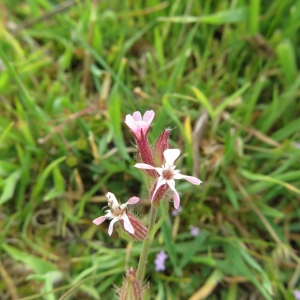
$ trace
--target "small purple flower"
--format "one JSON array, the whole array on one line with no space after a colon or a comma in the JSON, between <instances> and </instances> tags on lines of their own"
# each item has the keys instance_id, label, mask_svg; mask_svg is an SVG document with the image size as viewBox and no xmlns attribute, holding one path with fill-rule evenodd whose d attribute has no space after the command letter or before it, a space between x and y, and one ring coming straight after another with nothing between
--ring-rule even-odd
<instances>
[{"instance_id":1,"label":"small purple flower","mask_svg":"<svg viewBox=\"0 0 300 300\"><path fill-rule=\"evenodd\" d=\"M166 269L164 264L166 259L168 258L168 255L162 250L161 252L156 255L156 258L154 262L155 263L155 267L156 271L164 271Z\"/></svg>"},{"instance_id":2,"label":"small purple flower","mask_svg":"<svg viewBox=\"0 0 300 300\"><path fill-rule=\"evenodd\" d=\"M300 300L300 290L294 290L293 293L295 297L296 300Z\"/></svg>"},{"instance_id":3,"label":"small purple flower","mask_svg":"<svg viewBox=\"0 0 300 300\"><path fill-rule=\"evenodd\" d=\"M183 210L181 206L179 206L178 209L174 209L172 212L172 216L176 216L180 214L182 211Z\"/></svg>"},{"instance_id":4,"label":"small purple flower","mask_svg":"<svg viewBox=\"0 0 300 300\"><path fill-rule=\"evenodd\" d=\"M190 228L190 234L195 237L199 235L200 230L199 227L193 226L188 227Z\"/></svg>"}]
</instances>

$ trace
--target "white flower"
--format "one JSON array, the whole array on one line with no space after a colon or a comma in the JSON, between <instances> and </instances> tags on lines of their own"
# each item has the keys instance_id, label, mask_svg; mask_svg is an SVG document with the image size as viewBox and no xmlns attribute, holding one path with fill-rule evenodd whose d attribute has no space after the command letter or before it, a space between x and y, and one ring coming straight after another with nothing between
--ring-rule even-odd
<instances>
[{"instance_id":1,"label":"white flower","mask_svg":"<svg viewBox=\"0 0 300 300\"><path fill-rule=\"evenodd\" d=\"M134 112L132 116L128 114L127 116L126 114L125 122L126 124L129 128L131 132L137 139L141 138L142 133L145 137L150 129L151 124L155 114L153 110L150 111L146 111L143 117L139 111Z\"/></svg>"},{"instance_id":2,"label":"white flower","mask_svg":"<svg viewBox=\"0 0 300 300\"><path fill-rule=\"evenodd\" d=\"M109 193L105 194L108 199L108 205L110 209L105 211L108 213L104 216L99 217L93 220L93 224L99 225L105 221L107 219L111 219L110 226L109 224L108 234L111 235L113 231L113 227L114 223L120 220L124 220L124 226L125 230L132 234L134 234L134 229L126 213L127 211L127 205L130 204L134 204L138 202L140 198L136 197L131 197L127 202L123 204L119 204L114 194L109 192Z\"/></svg>"},{"instance_id":3,"label":"white flower","mask_svg":"<svg viewBox=\"0 0 300 300\"><path fill-rule=\"evenodd\" d=\"M169 188L173 190L173 194L174 204L175 209L178 209L180 202L180 198L175 188L175 179L184 179L190 182L195 185L198 185L203 182L197 178L192 176L182 175L179 170L176 170L176 166L174 164L175 160L179 157L180 153L180 149L168 149L164 151L165 164L160 168L156 168L153 166L143 163L139 163L134 166L141 169L152 169L156 170L159 175L159 177L156 182L156 187L151 199L153 202L155 195L158 190L162 185L167 184Z\"/></svg>"}]
</instances>

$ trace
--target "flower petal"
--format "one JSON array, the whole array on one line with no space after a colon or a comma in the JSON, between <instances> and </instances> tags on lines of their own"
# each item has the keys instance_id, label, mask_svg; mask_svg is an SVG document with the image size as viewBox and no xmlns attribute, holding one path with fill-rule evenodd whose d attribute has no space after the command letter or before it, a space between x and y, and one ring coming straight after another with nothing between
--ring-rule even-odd
<instances>
[{"instance_id":1,"label":"flower petal","mask_svg":"<svg viewBox=\"0 0 300 300\"><path fill-rule=\"evenodd\" d=\"M118 207L119 205L119 204L114 194L110 192L109 191L106 195L106 196L109 200L110 201L113 203L113 208Z\"/></svg>"},{"instance_id":2,"label":"flower petal","mask_svg":"<svg viewBox=\"0 0 300 300\"><path fill-rule=\"evenodd\" d=\"M142 163L138 163L133 166L140 169L156 169L156 168L148 164Z\"/></svg>"},{"instance_id":3,"label":"flower petal","mask_svg":"<svg viewBox=\"0 0 300 300\"><path fill-rule=\"evenodd\" d=\"M174 204L175 209L179 209L178 208L180 205L180 198L178 193L175 188L175 181L173 180L168 180L167 183L170 188L171 189L173 190L173 194Z\"/></svg>"},{"instance_id":4,"label":"flower petal","mask_svg":"<svg viewBox=\"0 0 300 300\"><path fill-rule=\"evenodd\" d=\"M162 249L159 254L158 253L157 257L162 260L166 260L168 257L168 256Z\"/></svg>"},{"instance_id":5,"label":"flower petal","mask_svg":"<svg viewBox=\"0 0 300 300\"><path fill-rule=\"evenodd\" d=\"M103 223L106 219L106 216L102 216L100 217L99 217L93 220L93 222L95 225L99 225Z\"/></svg>"},{"instance_id":6,"label":"flower petal","mask_svg":"<svg viewBox=\"0 0 300 300\"><path fill-rule=\"evenodd\" d=\"M134 131L136 128L135 120L134 120L132 116L128 114L129 115L126 115L125 119L125 123L130 129Z\"/></svg>"},{"instance_id":7,"label":"flower petal","mask_svg":"<svg viewBox=\"0 0 300 300\"><path fill-rule=\"evenodd\" d=\"M108 233L111 237L113 231L113 227L115 222L119 221L119 218L113 218L110 223L108 231Z\"/></svg>"},{"instance_id":8,"label":"flower petal","mask_svg":"<svg viewBox=\"0 0 300 300\"><path fill-rule=\"evenodd\" d=\"M156 182L156 187L154 192L153 193L151 201L153 201L155 197L155 195L158 190L162 185L166 183L166 180L164 178L160 177L159 177Z\"/></svg>"},{"instance_id":9,"label":"flower petal","mask_svg":"<svg viewBox=\"0 0 300 300\"><path fill-rule=\"evenodd\" d=\"M151 123L153 119L155 114L153 110L149 111L146 111L143 117L143 121L150 124Z\"/></svg>"},{"instance_id":10,"label":"flower petal","mask_svg":"<svg viewBox=\"0 0 300 300\"><path fill-rule=\"evenodd\" d=\"M125 203L128 204L133 204L137 203L140 199L137 197L132 197Z\"/></svg>"},{"instance_id":11,"label":"flower petal","mask_svg":"<svg viewBox=\"0 0 300 300\"><path fill-rule=\"evenodd\" d=\"M158 168L160 167L154 169L157 171L160 176L162 176L164 169L162 168Z\"/></svg>"},{"instance_id":12,"label":"flower petal","mask_svg":"<svg viewBox=\"0 0 300 300\"><path fill-rule=\"evenodd\" d=\"M133 113L133 117L134 121L142 121L142 117L140 112L138 111L137 111Z\"/></svg>"},{"instance_id":13,"label":"flower petal","mask_svg":"<svg viewBox=\"0 0 300 300\"><path fill-rule=\"evenodd\" d=\"M124 226L125 230L132 234L134 234L134 229L127 215L125 213L121 218L124 222Z\"/></svg>"},{"instance_id":14,"label":"flower petal","mask_svg":"<svg viewBox=\"0 0 300 300\"><path fill-rule=\"evenodd\" d=\"M168 149L164 151L164 156L166 161L166 165L168 165L170 167L174 165L175 160L179 157L180 153L180 150L178 149Z\"/></svg>"},{"instance_id":15,"label":"flower petal","mask_svg":"<svg viewBox=\"0 0 300 300\"><path fill-rule=\"evenodd\" d=\"M191 176L184 175L180 174L176 174L176 175L172 177L175 179L184 179L195 185L201 185L199 184L203 182L202 181L195 177Z\"/></svg>"},{"instance_id":16,"label":"flower petal","mask_svg":"<svg viewBox=\"0 0 300 300\"><path fill-rule=\"evenodd\" d=\"M108 210L104 211L107 212L105 216L107 219L111 219L115 217L114 216L112 212L110 211L112 210Z\"/></svg>"}]
</instances>

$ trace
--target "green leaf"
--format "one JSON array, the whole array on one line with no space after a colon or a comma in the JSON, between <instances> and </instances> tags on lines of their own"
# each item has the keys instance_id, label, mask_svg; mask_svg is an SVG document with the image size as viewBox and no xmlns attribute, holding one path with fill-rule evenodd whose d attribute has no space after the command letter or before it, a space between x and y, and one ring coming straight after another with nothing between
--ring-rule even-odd
<instances>
[{"instance_id":1,"label":"green leaf","mask_svg":"<svg viewBox=\"0 0 300 300\"><path fill-rule=\"evenodd\" d=\"M259 32L260 16L260 12L261 0L251 0L250 3L250 7L249 26L249 30L251 35L253 35Z\"/></svg>"},{"instance_id":2,"label":"green leaf","mask_svg":"<svg viewBox=\"0 0 300 300\"><path fill-rule=\"evenodd\" d=\"M276 49L279 60L283 73L284 74L286 83L291 84L295 81L297 73L297 66L294 47L293 46L290 41L284 41L278 45Z\"/></svg>"},{"instance_id":3,"label":"green leaf","mask_svg":"<svg viewBox=\"0 0 300 300\"><path fill-rule=\"evenodd\" d=\"M237 196L232 187L230 182L224 174L221 175L221 176L226 188L227 195L231 203L235 209L239 209L239 205Z\"/></svg>"},{"instance_id":4,"label":"green leaf","mask_svg":"<svg viewBox=\"0 0 300 300\"><path fill-rule=\"evenodd\" d=\"M203 106L207 111L211 118L214 118L215 114L214 113L214 109L212 105L210 104L208 99L199 89L194 86L193 85L192 89L196 97Z\"/></svg>"},{"instance_id":5,"label":"green leaf","mask_svg":"<svg viewBox=\"0 0 300 300\"><path fill-rule=\"evenodd\" d=\"M122 132L122 122L119 121L122 120L121 111L121 99L119 95L118 96L119 79L122 73L126 63L125 60L122 60L119 70L118 75L118 79L115 83L111 93L110 96L108 104L108 110L110 118L110 123L112 126L114 134L114 141L120 153L124 159L128 160L130 159L128 153L126 152L126 148Z\"/></svg>"},{"instance_id":6,"label":"green leaf","mask_svg":"<svg viewBox=\"0 0 300 300\"><path fill-rule=\"evenodd\" d=\"M190 261L195 264L202 264L207 265L211 267L213 267L216 265L216 261L211 257L209 256L200 256L199 255L191 257Z\"/></svg>"},{"instance_id":7,"label":"green leaf","mask_svg":"<svg viewBox=\"0 0 300 300\"><path fill-rule=\"evenodd\" d=\"M214 113L215 117L220 115L221 112L229 105L246 91L251 85L251 84L252 83L248 82L235 92L224 100L215 110Z\"/></svg>"},{"instance_id":8,"label":"green leaf","mask_svg":"<svg viewBox=\"0 0 300 300\"><path fill-rule=\"evenodd\" d=\"M267 205L262 202L259 204L259 208L262 213L266 216L268 216L272 218L284 218L285 214L276 209L271 207Z\"/></svg>"},{"instance_id":9,"label":"green leaf","mask_svg":"<svg viewBox=\"0 0 300 300\"><path fill-rule=\"evenodd\" d=\"M267 275L262 268L246 251L241 249L241 251L240 252L245 261L253 268L257 270L261 275L263 280L263 285L264 287L271 296L273 293L272 285Z\"/></svg>"},{"instance_id":10,"label":"green leaf","mask_svg":"<svg viewBox=\"0 0 300 300\"><path fill-rule=\"evenodd\" d=\"M60 170L57 165L56 165L53 170L53 175L54 185L56 190L59 191L63 192L65 189L65 181L63 176L62 175Z\"/></svg>"},{"instance_id":11,"label":"green leaf","mask_svg":"<svg viewBox=\"0 0 300 300\"><path fill-rule=\"evenodd\" d=\"M296 194L300 194L300 190L298 189L294 186L279 179L274 178L270 176L259 174L252 173L246 170L242 169L240 169L239 172L241 175L248 179L256 181L262 181L279 185L283 186L288 189L296 193Z\"/></svg>"},{"instance_id":12,"label":"green leaf","mask_svg":"<svg viewBox=\"0 0 300 300\"><path fill-rule=\"evenodd\" d=\"M44 283L44 285L42 289L41 288L41 293L46 293L47 293L45 296L44 294L44 299L49 300L56 300L56 297L54 293L48 293L54 289L54 284L62 280L63 276L62 272L58 271L51 271L44 274L32 274L26 277L28 278L25 279L30 280L34 280L43 281Z\"/></svg>"},{"instance_id":13,"label":"green leaf","mask_svg":"<svg viewBox=\"0 0 300 300\"><path fill-rule=\"evenodd\" d=\"M0 137L0 146L1 144L13 126L14 124L14 122L11 122L5 129L1 134Z\"/></svg>"},{"instance_id":14,"label":"green leaf","mask_svg":"<svg viewBox=\"0 0 300 300\"><path fill-rule=\"evenodd\" d=\"M46 201L48 201L55 198L59 197L59 196L63 195L62 191L55 189L57 188L53 188L44 196L43 200Z\"/></svg>"},{"instance_id":15,"label":"green leaf","mask_svg":"<svg viewBox=\"0 0 300 300\"><path fill-rule=\"evenodd\" d=\"M36 198L40 192L41 192L44 187L45 182L47 178L53 169L59 164L66 159L66 156L64 156L57 159L48 165L39 176L36 184L33 189L32 194L32 198Z\"/></svg>"},{"instance_id":16,"label":"green leaf","mask_svg":"<svg viewBox=\"0 0 300 300\"><path fill-rule=\"evenodd\" d=\"M167 252L169 256L171 262L176 272L178 272L178 261L175 249L175 245L173 241L170 225L169 227L168 222L164 222L161 228Z\"/></svg>"},{"instance_id":17,"label":"green leaf","mask_svg":"<svg viewBox=\"0 0 300 300\"><path fill-rule=\"evenodd\" d=\"M248 18L248 16L246 8L236 8L238 9L234 9L226 10L214 13L209 15L197 17L195 16L183 16L165 17L161 17L157 19L160 21L164 21L178 23L203 23L216 25L220 25L246 21Z\"/></svg>"},{"instance_id":18,"label":"green leaf","mask_svg":"<svg viewBox=\"0 0 300 300\"><path fill-rule=\"evenodd\" d=\"M232 245L225 245L224 248L226 255L227 260L231 263L232 268L236 271L237 271L237 275L244 276L250 280L259 290L265 298L267 300L272 300L272 299L269 293L270 291L265 288L259 281L256 277L254 272L247 266L243 259L245 257L242 254L244 250L240 248L236 247ZM253 261L251 264L252 268L253 266ZM247 262L249 262L248 259ZM261 272L260 275L262 275Z\"/></svg>"},{"instance_id":19,"label":"green leaf","mask_svg":"<svg viewBox=\"0 0 300 300\"><path fill-rule=\"evenodd\" d=\"M191 246L187 247L185 252L184 252L182 257L179 263L179 268L183 268L188 264L191 259L195 254L198 250L200 245L204 242L208 235L209 234L205 231L201 231L200 233L190 245Z\"/></svg>"},{"instance_id":20,"label":"green leaf","mask_svg":"<svg viewBox=\"0 0 300 300\"><path fill-rule=\"evenodd\" d=\"M44 274L48 272L55 271L57 270L57 267L51 263L40 258L36 256L31 255L27 253L5 244L2 245L4 251L14 259L22 262L31 268L35 273L40 274Z\"/></svg>"},{"instance_id":21,"label":"green leaf","mask_svg":"<svg viewBox=\"0 0 300 300\"><path fill-rule=\"evenodd\" d=\"M4 161L0 161L0 176L6 177L7 176L14 171L16 171L19 167L20 166Z\"/></svg>"},{"instance_id":22,"label":"green leaf","mask_svg":"<svg viewBox=\"0 0 300 300\"><path fill-rule=\"evenodd\" d=\"M11 199L14 193L16 185L19 180L21 176L21 172L20 170L16 170L7 177L4 181L4 186L2 194L0 200L0 204L2 204L6 202Z\"/></svg>"}]
</instances>

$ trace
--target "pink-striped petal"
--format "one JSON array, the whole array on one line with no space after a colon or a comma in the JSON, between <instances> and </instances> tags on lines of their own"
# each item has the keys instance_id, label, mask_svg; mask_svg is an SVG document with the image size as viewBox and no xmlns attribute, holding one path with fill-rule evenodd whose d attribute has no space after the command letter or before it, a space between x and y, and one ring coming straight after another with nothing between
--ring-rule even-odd
<instances>
[{"instance_id":1,"label":"pink-striped petal","mask_svg":"<svg viewBox=\"0 0 300 300\"><path fill-rule=\"evenodd\" d=\"M137 203L140 199L137 197L132 197L125 203L128 204L133 204Z\"/></svg>"},{"instance_id":2,"label":"pink-striped petal","mask_svg":"<svg viewBox=\"0 0 300 300\"><path fill-rule=\"evenodd\" d=\"M175 210L176 208L177 210L180 205L180 198L178 193L175 188L175 181L173 180L168 180L167 183L171 190L172 188L173 192L174 206Z\"/></svg>"},{"instance_id":3,"label":"pink-striped petal","mask_svg":"<svg viewBox=\"0 0 300 300\"><path fill-rule=\"evenodd\" d=\"M134 229L127 215L125 213L121 218L124 222L124 226L125 230L132 234L134 234Z\"/></svg>"},{"instance_id":4,"label":"pink-striped petal","mask_svg":"<svg viewBox=\"0 0 300 300\"><path fill-rule=\"evenodd\" d=\"M106 216L102 216L100 217L99 217L93 220L93 222L95 225L99 225L103 223L106 219Z\"/></svg>"}]
</instances>

